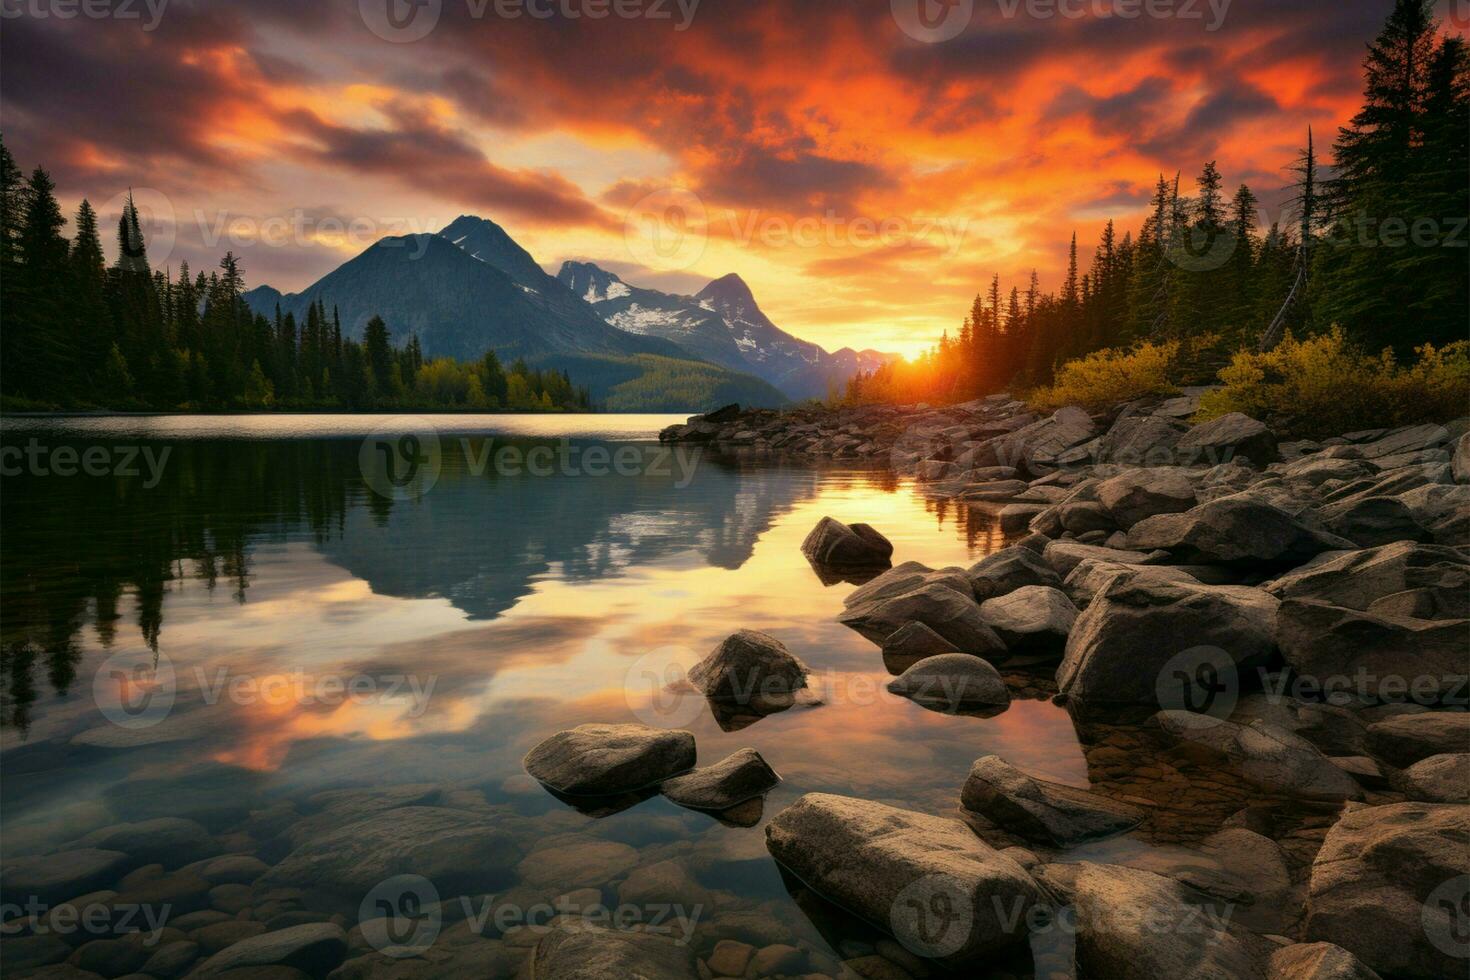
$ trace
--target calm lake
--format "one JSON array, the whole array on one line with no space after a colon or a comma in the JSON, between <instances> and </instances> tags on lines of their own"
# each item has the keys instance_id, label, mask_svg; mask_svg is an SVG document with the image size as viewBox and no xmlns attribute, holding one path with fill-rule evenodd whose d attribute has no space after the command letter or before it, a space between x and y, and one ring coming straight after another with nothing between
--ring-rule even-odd
<instances>
[{"instance_id":1,"label":"calm lake","mask_svg":"<svg viewBox=\"0 0 1470 980\"><path fill-rule=\"evenodd\" d=\"M971 762L991 752L1036 775L1087 787L1090 770L1069 715L1037 691L991 719L937 713L884 691L889 674L875 645L835 622L851 583L824 584L800 554L801 540L823 515L873 524L895 543L895 560L966 566L1002 544L986 515L930 498L886 469L763 465L660 449L655 434L678 418L655 416L434 417L431 428L382 416L5 419L3 540L4 717L0 804L5 862L62 847L106 826L173 816L199 821L219 848L277 862L310 833L405 799L488 814L515 846L485 853L435 886L442 899L469 889L530 902L593 889L608 906L630 897L624 883L643 868L667 901L702 907L693 924L702 950L722 938L791 942L829 953L834 939L799 910L764 844L764 822L804 793L819 790L951 814ZM555 799L522 771L522 755L552 732L590 722L640 722L693 731L702 766L752 746L784 777L759 814L724 822L655 797L611 815L587 816ZM770 632L813 669L814 701L758 720L714 717L706 701L663 685L741 627ZM300 897L301 908L355 921L359 895L321 892ZM410 428L425 471L405 486L392 458Z\"/></svg>"}]
</instances>

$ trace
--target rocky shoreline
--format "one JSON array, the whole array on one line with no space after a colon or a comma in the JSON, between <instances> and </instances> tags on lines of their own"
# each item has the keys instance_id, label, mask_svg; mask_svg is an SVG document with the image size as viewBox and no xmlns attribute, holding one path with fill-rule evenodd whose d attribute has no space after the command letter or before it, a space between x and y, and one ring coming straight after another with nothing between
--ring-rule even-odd
<instances>
[{"instance_id":1,"label":"rocky shoreline","mask_svg":"<svg viewBox=\"0 0 1470 980\"><path fill-rule=\"evenodd\" d=\"M879 924L911 951L957 966L1029 945L1036 976L1340 978L1463 976L1470 953L1470 632L1470 419L1298 440L1238 413L1194 425L1200 390L1179 397L1041 414L1004 394L960 405L743 412L733 406L664 430L663 442L697 442L736 456L884 462L939 496L988 512L1013 543L968 569L888 563L892 548L875 529L825 518L803 549L824 582L857 582L841 620L880 646L896 692L935 710L1004 709L1010 700L1002 675L1019 660L1052 678L1087 750L1091 790L1046 782L991 755L957 780L957 821L814 793L774 818L767 832L771 855L824 898ZM1138 829L1155 842L1186 841L1191 859L1089 860L1086 844ZM936 946L903 910L913 888L963 913L962 942ZM1039 939L1060 916L1073 922L1060 948ZM1025 908L1031 927L993 915L1001 907ZM1198 912L1239 906L1245 913L1217 920ZM1232 812L1230 798L1246 787L1253 803Z\"/></svg>"}]
</instances>

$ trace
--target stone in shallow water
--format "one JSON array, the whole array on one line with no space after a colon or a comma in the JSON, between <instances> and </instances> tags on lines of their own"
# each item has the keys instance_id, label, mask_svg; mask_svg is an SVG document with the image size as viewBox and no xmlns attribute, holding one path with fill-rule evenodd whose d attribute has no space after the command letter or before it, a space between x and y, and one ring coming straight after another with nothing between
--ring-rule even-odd
<instances>
[{"instance_id":1,"label":"stone in shallow water","mask_svg":"<svg viewBox=\"0 0 1470 980\"><path fill-rule=\"evenodd\" d=\"M214 975L251 967L283 966L296 968L312 975L325 974L342 962L347 952L347 935L339 926L329 923L313 923L275 931L240 941L216 954L199 967L201 975Z\"/></svg>"},{"instance_id":2,"label":"stone in shallow water","mask_svg":"<svg viewBox=\"0 0 1470 980\"><path fill-rule=\"evenodd\" d=\"M950 653L927 658L910 667L886 686L890 692L908 698L922 705L940 710L960 710L972 708L1002 708L1010 704L1010 696L1004 680L993 666L982 658L967 653Z\"/></svg>"},{"instance_id":3,"label":"stone in shallow water","mask_svg":"<svg viewBox=\"0 0 1470 980\"><path fill-rule=\"evenodd\" d=\"M1465 975L1464 907L1470 876L1470 805L1407 802L1380 806L1349 808L1329 831L1312 864L1304 939L1334 943L1356 955L1363 963L1386 976L1424 979Z\"/></svg>"},{"instance_id":4,"label":"stone in shallow water","mask_svg":"<svg viewBox=\"0 0 1470 980\"><path fill-rule=\"evenodd\" d=\"M966 582L963 594L944 585L929 584L890 598L877 599L852 605L839 617L839 621L879 644L911 622L922 623L963 651L981 656L1003 651L1006 645L985 622Z\"/></svg>"},{"instance_id":5,"label":"stone in shallow water","mask_svg":"<svg viewBox=\"0 0 1470 980\"><path fill-rule=\"evenodd\" d=\"M0 880L0 886L8 898L21 904L33 897L38 901L48 905L67 900L114 883L132 863L127 854L117 851L88 848L81 848L41 856L25 857L6 860Z\"/></svg>"},{"instance_id":6,"label":"stone in shallow water","mask_svg":"<svg viewBox=\"0 0 1470 980\"><path fill-rule=\"evenodd\" d=\"M73 846L126 852L138 864L160 863L169 868L196 861L217 853L221 849L202 825L195 821L176 817L162 817L133 823L117 824L94 831L77 840Z\"/></svg>"},{"instance_id":7,"label":"stone in shallow water","mask_svg":"<svg viewBox=\"0 0 1470 980\"><path fill-rule=\"evenodd\" d=\"M1362 790L1346 772L1334 765L1310 743L1291 733L1258 720L1249 726L1181 710L1167 710L1159 713L1153 718L1160 730L1178 743L1185 743L1230 764L1246 781L1267 791L1307 799L1332 800L1362 799Z\"/></svg>"},{"instance_id":8,"label":"stone in shallow water","mask_svg":"<svg viewBox=\"0 0 1470 980\"><path fill-rule=\"evenodd\" d=\"M687 980L699 976L697 960L691 946L678 944L670 938L649 933L605 929L582 923L559 922L537 944L530 959L531 975L538 980L601 980L614 977L639 978L643 980Z\"/></svg>"},{"instance_id":9,"label":"stone in shallow water","mask_svg":"<svg viewBox=\"0 0 1470 980\"><path fill-rule=\"evenodd\" d=\"M814 565L835 568L861 568L888 565L893 552L893 546L883 535L869 525L861 523L847 525L826 515L811 531L801 546L802 554Z\"/></svg>"},{"instance_id":10,"label":"stone in shallow water","mask_svg":"<svg viewBox=\"0 0 1470 980\"><path fill-rule=\"evenodd\" d=\"M904 626L883 641L882 650L885 665L893 674L899 674L922 659L948 653L959 653L958 648L922 623L914 622Z\"/></svg>"},{"instance_id":11,"label":"stone in shallow water","mask_svg":"<svg viewBox=\"0 0 1470 980\"><path fill-rule=\"evenodd\" d=\"M695 737L687 731L670 731L632 724L587 724L555 734L532 749L523 760L526 770L537 780L559 793L569 796L609 796L638 791L693 768L696 758Z\"/></svg>"},{"instance_id":12,"label":"stone in shallow water","mask_svg":"<svg viewBox=\"0 0 1470 980\"><path fill-rule=\"evenodd\" d=\"M976 962L997 951L1026 941L1027 912L1046 901L1038 886L1018 863L985 844L960 822L842 796L812 792L775 816L766 828L767 845L773 857L821 896L889 932L913 952L954 965ZM941 921L931 921L931 912L942 907L949 911Z\"/></svg>"},{"instance_id":13,"label":"stone in shallow water","mask_svg":"<svg viewBox=\"0 0 1470 980\"><path fill-rule=\"evenodd\" d=\"M806 687L807 666L789 652L780 641L766 633L743 629L728 637L708 656L689 670L689 681L708 697L744 701L763 696L788 694Z\"/></svg>"},{"instance_id":14,"label":"stone in shallow water","mask_svg":"<svg viewBox=\"0 0 1470 980\"><path fill-rule=\"evenodd\" d=\"M1088 791L1033 777L992 755L981 758L974 763L962 790L961 803L967 809L981 814L1000 826L1030 840L1049 841L1063 848L1087 840L1111 836L1131 829L1143 821L1145 814L1141 809Z\"/></svg>"},{"instance_id":15,"label":"stone in shallow water","mask_svg":"<svg viewBox=\"0 0 1470 980\"><path fill-rule=\"evenodd\" d=\"M662 795L683 806L710 811L724 811L766 793L780 782L780 778L754 748L744 748L717 763L665 781L661 786Z\"/></svg>"}]
</instances>

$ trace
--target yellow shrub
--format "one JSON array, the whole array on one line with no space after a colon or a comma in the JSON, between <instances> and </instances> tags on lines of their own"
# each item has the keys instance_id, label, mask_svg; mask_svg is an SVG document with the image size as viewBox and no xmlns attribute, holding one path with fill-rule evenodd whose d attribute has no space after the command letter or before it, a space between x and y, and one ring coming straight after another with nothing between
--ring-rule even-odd
<instances>
[{"instance_id":1,"label":"yellow shrub","mask_svg":"<svg viewBox=\"0 0 1470 980\"><path fill-rule=\"evenodd\" d=\"M1042 411L1051 411L1066 405L1078 405L1089 408L1098 408L1151 395L1171 394L1178 391L1169 380L1171 368L1179 352L1178 340L1160 344L1144 343L1128 350L1106 349L1091 353L1082 358L1066 362L1057 371L1052 385L1034 390L1027 399L1032 406Z\"/></svg>"},{"instance_id":2,"label":"yellow shrub","mask_svg":"<svg viewBox=\"0 0 1470 980\"><path fill-rule=\"evenodd\" d=\"M1398 365L1388 350L1375 357L1360 353L1348 343L1339 327L1332 332L1299 340L1288 334L1274 350L1263 353L1242 351L1218 374L1225 387L1204 395L1199 421L1238 411L1257 418L1284 418L1296 434L1321 437L1357 430L1454 419L1470 410L1470 343L1459 341L1437 350L1429 344L1417 349L1418 361L1409 367Z\"/></svg>"}]
</instances>

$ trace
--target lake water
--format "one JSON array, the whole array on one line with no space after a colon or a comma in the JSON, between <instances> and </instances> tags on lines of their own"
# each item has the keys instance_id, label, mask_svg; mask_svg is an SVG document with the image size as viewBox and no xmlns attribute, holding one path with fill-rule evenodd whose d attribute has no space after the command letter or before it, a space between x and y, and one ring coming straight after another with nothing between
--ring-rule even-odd
<instances>
[{"instance_id":1,"label":"lake water","mask_svg":"<svg viewBox=\"0 0 1470 980\"><path fill-rule=\"evenodd\" d=\"M991 752L1037 775L1084 787L1098 778L1065 711L1034 690L991 719L940 714L886 693L887 673L876 646L835 622L851 583L824 584L800 555L801 540L823 515L873 524L895 543L895 561L966 566L1002 544L986 516L929 498L885 469L765 465L699 455L667 456L655 441L665 416L436 417L427 425L374 416L6 419L3 523L4 720L0 804L5 862L55 849L105 826L166 816L198 820L220 848L279 862L306 831L323 833L396 796L487 814L514 843L435 889L449 899L461 880L524 904L593 888L609 906L632 894L622 882L646 868L666 899L700 906L694 942L704 952L719 938L800 943L817 973L830 966L835 933L800 910L764 846L764 822L811 790L853 795L935 813L952 813L971 761ZM784 777L759 814L723 822L655 797L615 814L591 818L557 801L522 771L522 755L551 733L587 722L642 722L693 731L701 766L752 746ZM814 702L756 720L716 719L703 699L664 690L661 681L743 627L772 633L813 669ZM297 905L354 924L361 895L305 889ZM428 475L398 487L384 470L403 446L399 432L413 430Z\"/></svg>"}]
</instances>

